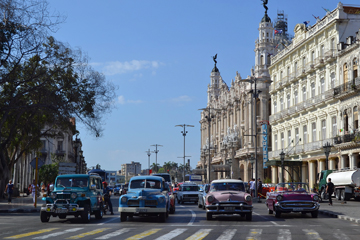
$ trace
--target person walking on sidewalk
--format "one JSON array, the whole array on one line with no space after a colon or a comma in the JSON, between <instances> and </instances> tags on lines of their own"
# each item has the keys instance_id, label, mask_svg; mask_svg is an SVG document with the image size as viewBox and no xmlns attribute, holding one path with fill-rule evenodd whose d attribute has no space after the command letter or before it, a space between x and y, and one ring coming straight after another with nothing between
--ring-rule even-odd
<instances>
[{"instance_id":1,"label":"person walking on sidewalk","mask_svg":"<svg viewBox=\"0 0 360 240\"><path fill-rule=\"evenodd\" d=\"M35 206L36 191L39 192L39 185L36 185L35 180L33 180L33 184L31 186L31 190L34 206Z\"/></svg>"},{"instance_id":2,"label":"person walking on sidewalk","mask_svg":"<svg viewBox=\"0 0 360 240\"><path fill-rule=\"evenodd\" d=\"M328 178L328 182L326 188L326 192L328 195L329 201L329 205L332 205L332 195L334 191L334 185L331 181L331 178Z\"/></svg>"},{"instance_id":3,"label":"person walking on sidewalk","mask_svg":"<svg viewBox=\"0 0 360 240\"><path fill-rule=\"evenodd\" d=\"M14 186L11 179L10 179L8 184L6 185L5 192L6 193L8 194L8 204L11 204L11 199L13 192L13 188Z\"/></svg>"}]
</instances>

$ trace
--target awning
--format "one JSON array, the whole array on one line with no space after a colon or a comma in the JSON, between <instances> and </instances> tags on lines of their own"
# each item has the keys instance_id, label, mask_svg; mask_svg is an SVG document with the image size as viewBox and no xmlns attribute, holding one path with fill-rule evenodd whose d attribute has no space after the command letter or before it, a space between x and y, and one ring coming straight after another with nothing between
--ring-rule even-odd
<instances>
[{"instance_id":1,"label":"awning","mask_svg":"<svg viewBox=\"0 0 360 240\"><path fill-rule=\"evenodd\" d=\"M213 172L230 172L231 170L231 169L230 165L212 165Z\"/></svg>"},{"instance_id":2,"label":"awning","mask_svg":"<svg viewBox=\"0 0 360 240\"><path fill-rule=\"evenodd\" d=\"M207 170L205 169L193 169L192 172L194 174L205 175L207 172Z\"/></svg>"},{"instance_id":3,"label":"awning","mask_svg":"<svg viewBox=\"0 0 360 240\"><path fill-rule=\"evenodd\" d=\"M300 160L284 160L284 166L302 166L302 161ZM281 167L281 160L270 160L265 163L265 166L276 166Z\"/></svg>"}]
</instances>

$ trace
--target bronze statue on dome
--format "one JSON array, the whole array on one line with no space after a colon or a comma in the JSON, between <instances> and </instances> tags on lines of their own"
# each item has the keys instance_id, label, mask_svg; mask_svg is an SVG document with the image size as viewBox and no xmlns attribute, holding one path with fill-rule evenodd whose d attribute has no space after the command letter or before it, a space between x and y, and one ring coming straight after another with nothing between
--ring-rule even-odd
<instances>
[{"instance_id":1,"label":"bronze statue on dome","mask_svg":"<svg viewBox=\"0 0 360 240\"><path fill-rule=\"evenodd\" d=\"M268 7L266 5L268 4L268 0L261 0L263 3L263 5L265 9L265 13L267 13Z\"/></svg>"}]
</instances>

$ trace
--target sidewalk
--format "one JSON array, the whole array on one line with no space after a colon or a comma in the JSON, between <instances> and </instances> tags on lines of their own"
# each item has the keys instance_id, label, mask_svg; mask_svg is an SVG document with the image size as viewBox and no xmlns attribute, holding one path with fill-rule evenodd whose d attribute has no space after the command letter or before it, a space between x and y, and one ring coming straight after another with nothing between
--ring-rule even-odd
<instances>
[{"instance_id":1,"label":"sidewalk","mask_svg":"<svg viewBox=\"0 0 360 240\"><path fill-rule=\"evenodd\" d=\"M9 205L7 199L0 198L0 213L23 213L40 212L40 208L43 203L44 205L44 200L43 202L42 197L38 197L37 200L37 206L35 209L31 195L27 196L27 195L21 193L19 197L12 198L12 202Z\"/></svg>"}]
</instances>

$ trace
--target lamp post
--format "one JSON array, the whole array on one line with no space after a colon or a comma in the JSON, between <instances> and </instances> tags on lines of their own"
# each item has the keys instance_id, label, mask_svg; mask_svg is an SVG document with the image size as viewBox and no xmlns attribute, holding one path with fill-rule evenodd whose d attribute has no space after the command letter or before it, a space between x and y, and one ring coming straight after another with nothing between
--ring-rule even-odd
<instances>
[{"instance_id":1,"label":"lamp post","mask_svg":"<svg viewBox=\"0 0 360 240\"><path fill-rule=\"evenodd\" d=\"M82 170L82 165L83 151L81 150L80 149L79 154L80 159L79 160L80 164L79 173L82 174L83 173Z\"/></svg>"},{"instance_id":2,"label":"lamp post","mask_svg":"<svg viewBox=\"0 0 360 240\"><path fill-rule=\"evenodd\" d=\"M149 148L147 152L146 150L146 152L148 156L148 173L150 176L150 158L151 152Z\"/></svg>"},{"instance_id":3,"label":"lamp post","mask_svg":"<svg viewBox=\"0 0 360 240\"><path fill-rule=\"evenodd\" d=\"M332 145L328 142L327 141L323 147L326 158L325 170L328 170L328 162L329 154L331 150Z\"/></svg>"},{"instance_id":4,"label":"lamp post","mask_svg":"<svg viewBox=\"0 0 360 240\"><path fill-rule=\"evenodd\" d=\"M162 145L156 144L150 146L155 146L156 147L156 150L152 151L156 154L156 163L155 161L156 167L156 173L158 171L157 160L157 154L159 151L157 148L158 147L162 147Z\"/></svg>"},{"instance_id":5,"label":"lamp post","mask_svg":"<svg viewBox=\"0 0 360 240\"><path fill-rule=\"evenodd\" d=\"M281 163L281 168L282 170L281 169L282 175L282 183L284 183L284 162L285 154L282 149L282 152L278 155L280 155Z\"/></svg>"},{"instance_id":6,"label":"lamp post","mask_svg":"<svg viewBox=\"0 0 360 240\"><path fill-rule=\"evenodd\" d=\"M185 156L186 158L185 153L185 141L186 133L189 133L186 131L186 127L194 127L194 125L191 125L184 124L180 125L176 125L175 127L183 127L184 129L184 130L180 132L183 134L184 138L184 153L183 158L184 166L183 175L183 179L185 179ZM191 156L186 156L189 157Z\"/></svg>"}]
</instances>

